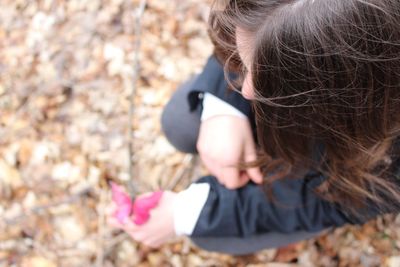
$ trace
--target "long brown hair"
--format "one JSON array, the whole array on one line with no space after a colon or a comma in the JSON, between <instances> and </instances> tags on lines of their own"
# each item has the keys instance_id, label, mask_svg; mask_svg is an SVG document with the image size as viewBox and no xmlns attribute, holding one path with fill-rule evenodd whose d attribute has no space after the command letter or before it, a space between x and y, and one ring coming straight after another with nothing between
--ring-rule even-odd
<instances>
[{"instance_id":1,"label":"long brown hair","mask_svg":"<svg viewBox=\"0 0 400 267\"><path fill-rule=\"evenodd\" d=\"M261 159L267 174L278 165L279 172L274 171L273 178L267 176L266 182L284 178L294 166L314 168L325 175L327 179L319 188L321 195L327 199L341 204L354 212L369 202L379 204L382 208L400 206L399 180L394 173L400 163L393 163L399 155L399 149L395 142L400 135L400 0L392 0L217 0L212 7L209 22L209 30L218 58L224 63L226 71L242 73L243 68L237 51L235 35L238 27L252 34L254 39L251 69L252 83L256 96L253 102L257 127L257 136L264 155Z\"/></svg>"}]
</instances>

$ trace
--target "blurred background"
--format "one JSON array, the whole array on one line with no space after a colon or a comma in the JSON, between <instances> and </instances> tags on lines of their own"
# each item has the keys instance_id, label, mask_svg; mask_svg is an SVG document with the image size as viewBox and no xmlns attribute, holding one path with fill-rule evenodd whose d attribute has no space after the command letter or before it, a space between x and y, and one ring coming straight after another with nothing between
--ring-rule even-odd
<instances>
[{"instance_id":1,"label":"blurred background","mask_svg":"<svg viewBox=\"0 0 400 267\"><path fill-rule=\"evenodd\" d=\"M123 184L129 180L129 100L133 85L135 46L135 18L140 1L120 0L0 0L0 266L48 267L61 266L266 266L274 267L310 266L377 266L400 267L400 216L385 216L360 227L344 227L312 240L301 242L285 248L265 250L253 255L238 257L202 251L193 246L187 238L181 238L156 250L152 250L134 242L125 234L109 227L105 221L105 208L110 201L110 191L107 183L111 180ZM159 120L162 109L177 86L194 74L200 72L212 48L206 29L210 1L190 0L150 0L143 13L140 58L140 71L134 101L134 115L132 120L134 132L134 174L142 192L167 187L178 192L204 172L197 158L177 152L162 135Z\"/></svg>"}]
</instances>

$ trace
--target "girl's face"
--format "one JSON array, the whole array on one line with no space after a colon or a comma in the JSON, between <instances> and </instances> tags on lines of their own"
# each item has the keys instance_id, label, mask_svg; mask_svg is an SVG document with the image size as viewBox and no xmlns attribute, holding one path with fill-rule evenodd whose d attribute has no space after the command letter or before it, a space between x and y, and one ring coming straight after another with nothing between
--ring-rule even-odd
<instances>
[{"instance_id":1,"label":"girl's face","mask_svg":"<svg viewBox=\"0 0 400 267\"><path fill-rule=\"evenodd\" d=\"M245 76L242 87L242 93L243 97L250 100L254 98L254 89L252 85L251 76L251 71L250 67L251 63L251 50L254 36L250 33L238 27L236 30L236 39L237 49L239 53L240 58L246 69Z\"/></svg>"}]
</instances>

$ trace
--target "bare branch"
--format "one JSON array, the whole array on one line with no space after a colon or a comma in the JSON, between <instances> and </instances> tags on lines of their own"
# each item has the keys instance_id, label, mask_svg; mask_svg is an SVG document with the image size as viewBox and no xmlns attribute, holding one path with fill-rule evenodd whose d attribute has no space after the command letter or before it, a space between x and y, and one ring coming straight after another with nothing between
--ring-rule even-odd
<instances>
[{"instance_id":1,"label":"bare branch","mask_svg":"<svg viewBox=\"0 0 400 267\"><path fill-rule=\"evenodd\" d=\"M147 1L145 0L141 0L140 4L135 15L135 45L134 64L134 68L132 80L132 88L130 98L129 121L128 125L129 129L129 146L128 144L129 150L129 171L130 179L128 183L128 190L132 196L136 195L137 191L134 180L135 179L133 171L133 159L134 153L133 149L134 141L133 125L134 105L134 100L138 78L139 77L140 65L139 56L141 44L141 21Z\"/></svg>"}]
</instances>

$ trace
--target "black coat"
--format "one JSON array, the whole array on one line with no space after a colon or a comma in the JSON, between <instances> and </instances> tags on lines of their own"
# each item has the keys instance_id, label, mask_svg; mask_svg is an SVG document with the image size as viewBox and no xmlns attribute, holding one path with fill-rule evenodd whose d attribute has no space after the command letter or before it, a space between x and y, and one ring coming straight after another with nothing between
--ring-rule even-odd
<instances>
[{"instance_id":1,"label":"black coat","mask_svg":"<svg viewBox=\"0 0 400 267\"><path fill-rule=\"evenodd\" d=\"M251 183L237 190L229 190L217 182L216 177L208 176L199 179L198 183L208 183L211 189L205 205L202 210L192 235L194 237L202 237L206 236L221 237L234 236L243 237L273 232L289 233L299 231L318 232L327 228L340 226L347 223L360 224L386 211L381 210L372 204L365 210L361 219L345 212L343 208L336 204L326 201L316 194L314 190L325 178L320 173L310 170L301 179L285 179L273 183L273 200L267 197L265 191L262 186ZM249 117L250 121L254 121L249 102L243 98L241 94L233 91L227 93L227 87L221 66L214 57L210 57L203 71L194 84L193 89L187 97L192 111L201 103L202 95L206 92L211 93L229 103L241 111Z\"/></svg>"}]
</instances>

